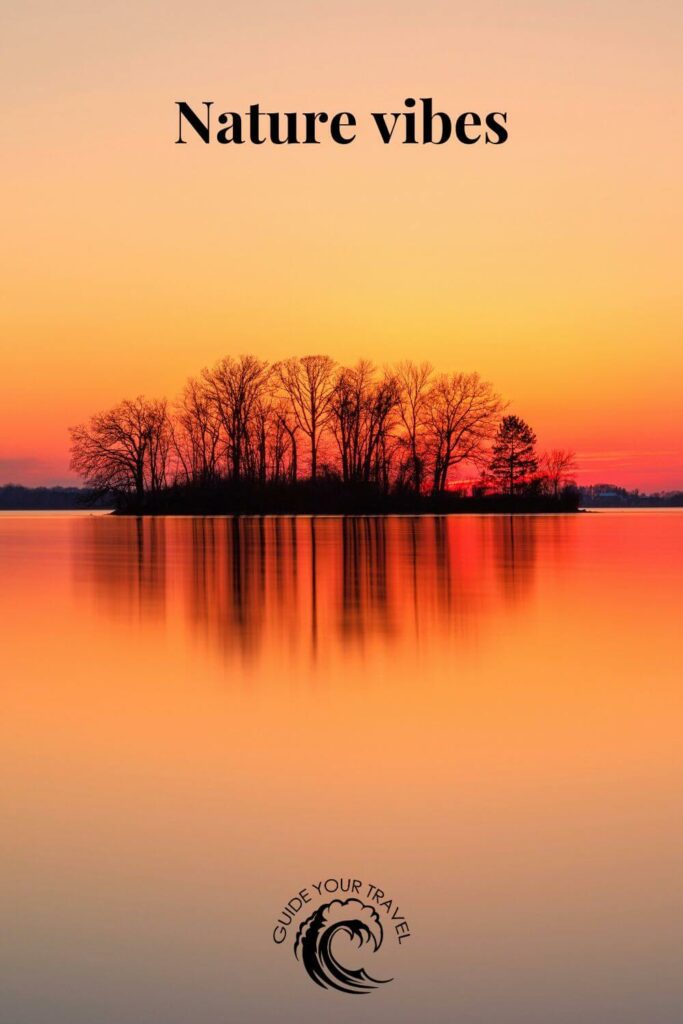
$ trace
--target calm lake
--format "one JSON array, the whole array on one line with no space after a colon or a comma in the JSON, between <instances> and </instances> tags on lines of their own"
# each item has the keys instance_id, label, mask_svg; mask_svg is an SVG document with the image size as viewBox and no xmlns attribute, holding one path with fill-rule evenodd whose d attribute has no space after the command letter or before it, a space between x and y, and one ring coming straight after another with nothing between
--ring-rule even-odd
<instances>
[{"instance_id":1,"label":"calm lake","mask_svg":"<svg viewBox=\"0 0 683 1024\"><path fill-rule=\"evenodd\" d=\"M668 1024L683 1019L683 701L683 512L601 512L573 516L406 518L127 519L81 514L0 515L2 695L2 785L0 1018L10 1024L195 1024L370 1021L383 1024ZM385 953L394 981L360 999L319 988L307 977L289 941L276 946L272 931L285 903L303 887L327 878L357 878L382 887L410 924L410 938Z\"/></svg>"}]
</instances>

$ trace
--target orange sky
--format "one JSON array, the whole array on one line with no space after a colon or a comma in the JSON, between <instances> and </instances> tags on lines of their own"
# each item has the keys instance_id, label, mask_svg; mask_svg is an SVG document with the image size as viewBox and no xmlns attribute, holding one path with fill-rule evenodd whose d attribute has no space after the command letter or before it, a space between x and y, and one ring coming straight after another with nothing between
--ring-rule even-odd
<instances>
[{"instance_id":1,"label":"orange sky","mask_svg":"<svg viewBox=\"0 0 683 1024\"><path fill-rule=\"evenodd\" d=\"M0 170L3 234L1 283L0 481L49 482L69 480L66 427L129 394L174 394L186 376L227 353L252 350L269 358L322 350L346 362L366 354L379 363L408 356L431 359L439 368L479 369L537 430L541 446L564 445L578 450L583 481L608 480L642 488L683 487L683 439L680 259L682 140L676 103L681 91L681 7L673 2L485 2L465 7L448 2L258 2L245 5L214 3L21 4L12 0L3 29L4 124ZM252 101L272 110L353 110L359 119L358 140L349 147L174 146L176 99L243 111ZM431 97L446 112L507 110L511 137L505 146L383 147L369 120L369 111L399 109L407 95Z\"/></svg>"}]
</instances>

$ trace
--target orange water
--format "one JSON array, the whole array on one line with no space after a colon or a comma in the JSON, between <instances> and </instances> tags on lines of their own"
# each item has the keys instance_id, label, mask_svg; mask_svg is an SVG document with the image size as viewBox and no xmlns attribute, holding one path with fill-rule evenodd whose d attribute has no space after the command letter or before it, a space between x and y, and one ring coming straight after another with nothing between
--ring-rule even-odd
<instances>
[{"instance_id":1,"label":"orange water","mask_svg":"<svg viewBox=\"0 0 683 1024\"><path fill-rule=\"evenodd\" d=\"M198 1024L347 1021L491 1024L668 1024L683 1019L682 746L683 513L662 511L573 516L360 519L136 520L66 515L0 516L2 688L2 861L0 1019L11 1024ZM327 876L357 877L382 886L406 912L412 935L393 956L394 982L361 999L324 991L311 983L287 946L272 943L273 924L283 904L302 887Z\"/></svg>"}]
</instances>

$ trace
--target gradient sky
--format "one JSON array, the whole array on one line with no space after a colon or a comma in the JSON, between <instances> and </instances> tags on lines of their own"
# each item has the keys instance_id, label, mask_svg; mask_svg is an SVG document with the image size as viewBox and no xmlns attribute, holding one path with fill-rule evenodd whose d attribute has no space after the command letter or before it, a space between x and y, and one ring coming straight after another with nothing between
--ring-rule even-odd
<instances>
[{"instance_id":1,"label":"gradient sky","mask_svg":"<svg viewBox=\"0 0 683 1024\"><path fill-rule=\"evenodd\" d=\"M251 350L269 358L321 350L347 362L366 354L378 363L408 356L431 359L439 368L479 369L535 427L542 447L561 445L577 449L584 482L606 480L647 489L683 486L683 441L680 253L683 138L680 125L683 18L680 3L603 0L495 2L373 2L129 3L5 3L2 28L3 129L0 174L3 234L0 316L0 482L67 482L67 427L100 408L137 393L173 395L187 376L224 354ZM241 111L254 101L271 110L354 110L360 135L351 147L174 146L178 99ZM369 111L399 109L408 96L433 96L436 106L454 115L466 110L508 110L510 139L505 146L384 147L369 123Z\"/></svg>"}]
</instances>

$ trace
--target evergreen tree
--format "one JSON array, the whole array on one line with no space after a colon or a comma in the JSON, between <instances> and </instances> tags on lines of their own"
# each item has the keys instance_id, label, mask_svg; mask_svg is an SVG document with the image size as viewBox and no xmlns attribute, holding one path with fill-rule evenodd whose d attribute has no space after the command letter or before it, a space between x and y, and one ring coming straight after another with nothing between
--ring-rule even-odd
<instances>
[{"instance_id":1,"label":"evergreen tree","mask_svg":"<svg viewBox=\"0 0 683 1024\"><path fill-rule=\"evenodd\" d=\"M536 435L529 425L522 419L514 415L508 415L502 419L495 437L488 469L490 474L498 485L501 491L512 495L519 492L531 476L536 472L538 464L535 452Z\"/></svg>"}]
</instances>

